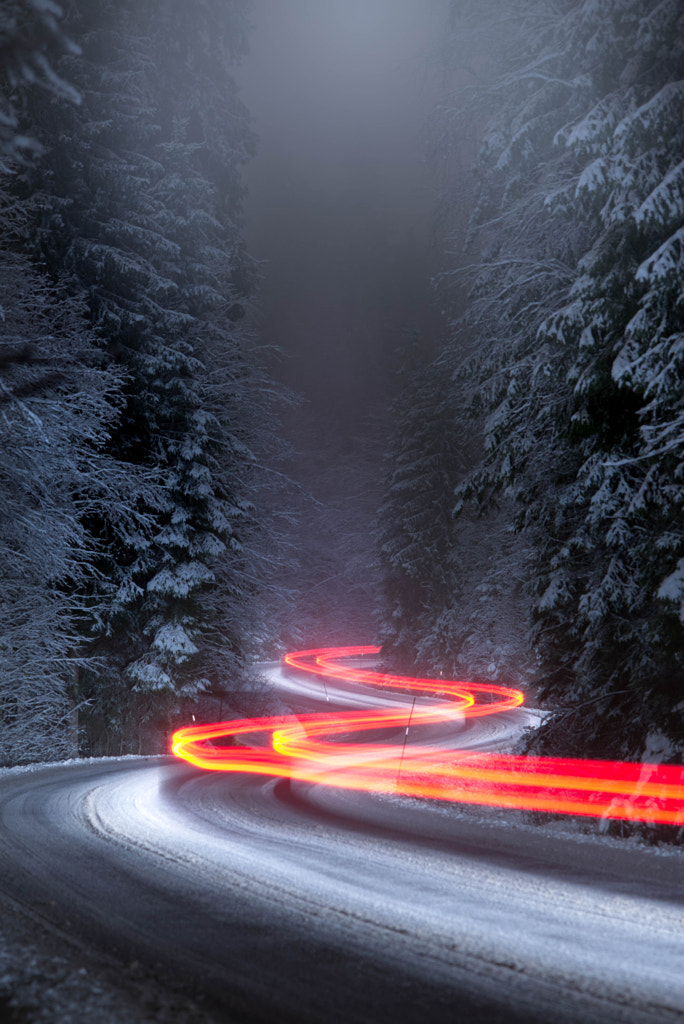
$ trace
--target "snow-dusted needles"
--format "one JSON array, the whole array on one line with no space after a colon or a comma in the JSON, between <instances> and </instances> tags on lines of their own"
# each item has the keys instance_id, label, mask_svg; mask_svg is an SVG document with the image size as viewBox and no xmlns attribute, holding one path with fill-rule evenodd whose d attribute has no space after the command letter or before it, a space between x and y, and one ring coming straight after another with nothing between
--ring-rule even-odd
<instances>
[{"instance_id":1,"label":"snow-dusted needles","mask_svg":"<svg viewBox=\"0 0 684 1024\"><path fill-rule=\"evenodd\" d=\"M681 766L462 752L418 743L391 742L391 731L406 730L410 713L412 729L510 710L523 704L523 692L504 686L388 675L350 664L349 660L380 653L376 646L317 649L286 654L285 663L298 670L358 684L403 691L424 702L392 710L378 709L286 717L246 719L182 728L172 736L173 754L203 769L275 775L337 787L519 809L680 825L684 824L684 770ZM361 742L356 735L388 729L386 742ZM229 741L241 737L241 746L215 745L213 741Z\"/></svg>"}]
</instances>

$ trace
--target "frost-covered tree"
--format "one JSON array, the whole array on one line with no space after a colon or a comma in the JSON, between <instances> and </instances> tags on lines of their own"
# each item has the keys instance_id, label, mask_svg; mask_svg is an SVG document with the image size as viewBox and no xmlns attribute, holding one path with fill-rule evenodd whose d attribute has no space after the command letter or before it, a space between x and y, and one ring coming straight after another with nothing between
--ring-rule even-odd
<instances>
[{"instance_id":1,"label":"frost-covered tree","mask_svg":"<svg viewBox=\"0 0 684 1024\"><path fill-rule=\"evenodd\" d=\"M453 4L461 20L478 20L483 34L506 21L501 51L506 70L489 78L478 92L483 129L471 245L475 265L467 322L478 339L477 353L462 365L458 379L476 387L472 411L484 417L484 455L460 489L460 499L507 493L518 498L517 524L534 542L537 558L531 589L534 647L540 663L541 694L556 711L536 736L535 749L602 756L680 756L684 745L684 595L682 507L684 501L683 362L681 291L684 206L684 12L677 0L579 0L518 5L512 0L504 5Z\"/></svg>"},{"instance_id":2,"label":"frost-covered tree","mask_svg":"<svg viewBox=\"0 0 684 1024\"><path fill-rule=\"evenodd\" d=\"M60 28L61 9L48 0L9 0L0 8L0 389L0 764L61 757L78 749L78 704L76 674L84 662L80 641L80 626L86 613L82 595L93 572L94 548L85 525L86 517L107 506L112 521L127 521L128 474L122 474L105 450L109 426L115 416L120 379L114 369L105 367L86 322L84 305L46 277L20 251L30 226L22 202L12 195L18 171L43 151L25 115L35 93L78 104L78 93L53 70L60 53L76 51Z\"/></svg>"},{"instance_id":3,"label":"frost-covered tree","mask_svg":"<svg viewBox=\"0 0 684 1024\"><path fill-rule=\"evenodd\" d=\"M114 417L119 382L115 371L104 369L78 302L64 296L18 254L7 251L0 255L0 290L4 302L0 325L0 765L52 759L77 752L77 699L75 676L82 659L79 626L87 611L82 597L93 569L94 551L85 524L87 517L107 506L112 519L126 520L126 474L120 472L106 453L107 429Z\"/></svg>"},{"instance_id":4,"label":"frost-covered tree","mask_svg":"<svg viewBox=\"0 0 684 1024\"><path fill-rule=\"evenodd\" d=\"M245 333L239 327L252 275L238 226L241 196L239 172L253 145L246 116L228 69L245 44L245 4L215 0L113 3L85 0L68 5L64 27L81 51L64 57L56 68L81 94L81 106L34 102L29 116L47 156L18 182L37 223L37 253L55 274L69 277L76 292L84 292L101 346L126 373L126 402L112 434L112 451L120 460L153 473L162 494L162 508L150 508L140 495L134 507L155 516L153 533L122 531L105 516L88 523L105 552L99 567L107 587L93 593L94 647L106 669L85 676L81 685L94 710L90 743L109 749L114 735L139 748L145 721L167 718L183 696L192 696L214 685L230 685L243 656L255 579L249 476L254 460L249 441L260 418L257 382Z\"/></svg>"}]
</instances>

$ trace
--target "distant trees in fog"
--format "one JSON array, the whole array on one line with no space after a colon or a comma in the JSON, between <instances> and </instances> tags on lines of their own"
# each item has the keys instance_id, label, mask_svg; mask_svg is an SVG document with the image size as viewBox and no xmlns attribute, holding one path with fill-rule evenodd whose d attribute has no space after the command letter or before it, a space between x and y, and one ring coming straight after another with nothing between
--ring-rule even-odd
<instances>
[{"instance_id":1,"label":"distant trees in fog","mask_svg":"<svg viewBox=\"0 0 684 1024\"><path fill-rule=\"evenodd\" d=\"M441 144L457 147L477 133L479 140L468 235L452 237L442 285L468 286L467 300L455 310L452 340L441 362L449 367L448 386L435 389L434 412L442 421L431 428L468 452L467 470L454 461L448 486L454 518L451 551L473 539L489 558L488 532L511 531L501 564L509 581L493 580L491 562L438 555L429 530L417 529L416 539L431 564L418 574L428 581L436 574L435 558L451 579L448 597L424 586L422 658L446 657L463 669L464 618L504 610L522 595L528 618L527 638L542 697L553 712L534 738L534 750L572 755L680 758L684 747L684 263L684 13L680 3L652 0L509 3L453 2L452 33L445 51L455 90L443 103ZM402 642L397 624L412 603L416 582L408 582L385 625L389 648ZM396 474L389 480L388 501L396 510L383 527L383 544L403 531ZM396 446L405 451L423 428L408 411ZM526 656L504 644L486 671L503 676L508 658ZM426 517L435 503L428 488L420 515ZM414 487L424 470L416 453Z\"/></svg>"}]
</instances>

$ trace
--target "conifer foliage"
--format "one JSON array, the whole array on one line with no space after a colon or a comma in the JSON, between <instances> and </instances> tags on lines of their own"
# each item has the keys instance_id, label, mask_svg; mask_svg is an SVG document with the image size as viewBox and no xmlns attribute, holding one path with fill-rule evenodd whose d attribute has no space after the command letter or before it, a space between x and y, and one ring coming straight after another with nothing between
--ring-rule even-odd
<instances>
[{"instance_id":1,"label":"conifer foliage","mask_svg":"<svg viewBox=\"0 0 684 1024\"><path fill-rule=\"evenodd\" d=\"M250 443L266 416L257 392L261 381L242 321L253 275L240 235L241 167L252 151L252 136L229 69L246 46L245 4L240 0L163 0L72 0L60 26L69 41L54 64L53 80L68 83L72 94L34 90L22 105L22 124L43 155L16 170L9 191L29 217L24 246L84 307L88 327L120 383L117 416L108 424L108 455L128 473L128 518L101 503L79 517L97 553L85 594L90 618L81 620L80 644L92 659L77 680L78 699L84 704L88 748L94 752L148 749L156 728L159 744L180 700L236 681L251 626L255 588L254 457Z\"/></svg>"},{"instance_id":2,"label":"conifer foliage","mask_svg":"<svg viewBox=\"0 0 684 1024\"><path fill-rule=\"evenodd\" d=\"M74 754L77 750L75 676L80 663L78 624L86 613L82 595L92 572L93 548L83 521L88 514L107 505L113 518L126 513L127 481L104 451L108 426L115 417L119 383L115 369L105 367L86 323L81 301L43 277L21 251L21 241L31 230L24 205L12 197L13 172L42 151L39 142L23 120L32 91L77 103L77 92L55 73L54 64L61 53L75 51L58 24L59 10L48 0L9 0L0 11L0 239L0 616L0 765Z\"/></svg>"},{"instance_id":3,"label":"conifer foliage","mask_svg":"<svg viewBox=\"0 0 684 1024\"><path fill-rule=\"evenodd\" d=\"M471 125L474 108L482 133L469 255L451 261L453 275L469 261L471 289L466 317L456 329L452 349L456 359L465 330L477 339L476 355L463 359L452 385L483 424L484 451L458 489L456 507L500 495L516 498L515 527L526 532L536 552L529 581L531 640L538 661L542 696L555 711L535 739L536 749L570 754L638 757L684 749L684 344L682 313L684 190L684 12L677 0L580 0L518 4L453 3L455 63L459 41L479 32L481 48L462 108ZM493 72L485 51L495 37L503 66Z\"/></svg>"},{"instance_id":4,"label":"conifer foliage","mask_svg":"<svg viewBox=\"0 0 684 1024\"><path fill-rule=\"evenodd\" d=\"M65 297L38 274L27 259L13 252L0 256L0 287L4 300L0 329L0 622L0 764L46 759L76 753L75 714L77 699L74 683L81 659L78 625L88 613L83 596L92 577L93 546L83 523L106 506L112 519L129 520L124 501L130 484L104 450L108 427L115 417L119 380L114 370L103 368L93 337L88 332L78 303Z\"/></svg>"}]
</instances>

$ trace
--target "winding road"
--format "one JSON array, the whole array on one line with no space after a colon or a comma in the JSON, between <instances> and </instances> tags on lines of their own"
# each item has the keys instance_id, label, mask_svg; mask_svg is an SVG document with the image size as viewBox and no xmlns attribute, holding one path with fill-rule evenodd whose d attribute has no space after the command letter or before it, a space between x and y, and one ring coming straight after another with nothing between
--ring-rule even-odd
<instances>
[{"instance_id":1,"label":"winding road","mask_svg":"<svg viewBox=\"0 0 684 1024\"><path fill-rule=\"evenodd\" d=\"M202 994L208 1020L339 1024L517 1022L665 1024L684 1021L684 860L681 855L525 824L512 811L472 808L253 773L207 772L170 757L89 761L0 776L0 892L77 943L101 950L124 964L142 963L179 992ZM367 705L368 692L338 679L327 684L271 667L272 683L301 701L323 699L327 708L352 710ZM460 748L494 750L509 743L523 710L508 710L496 717L453 723ZM377 706L392 710L407 699L389 691L376 696ZM435 723L431 742L447 744L443 724Z\"/></svg>"}]
</instances>

